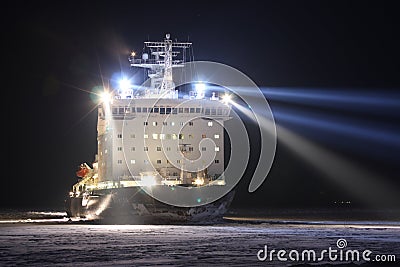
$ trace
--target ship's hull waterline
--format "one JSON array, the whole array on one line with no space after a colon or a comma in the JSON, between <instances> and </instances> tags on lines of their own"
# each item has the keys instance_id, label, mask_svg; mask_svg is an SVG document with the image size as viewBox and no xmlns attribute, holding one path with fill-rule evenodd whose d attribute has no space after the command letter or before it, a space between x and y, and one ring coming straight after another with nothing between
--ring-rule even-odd
<instances>
[{"instance_id":1,"label":"ship's hull waterline","mask_svg":"<svg viewBox=\"0 0 400 267\"><path fill-rule=\"evenodd\" d=\"M193 207L178 207L163 203L155 199L149 195L139 187L127 187L129 188L105 189L95 191L87 197L72 197L68 198L66 207L68 216L73 217L80 217L93 222L113 224L204 224L217 223L223 221L223 216L227 211L234 197L234 189L221 198L213 202L204 205Z\"/></svg>"}]
</instances>

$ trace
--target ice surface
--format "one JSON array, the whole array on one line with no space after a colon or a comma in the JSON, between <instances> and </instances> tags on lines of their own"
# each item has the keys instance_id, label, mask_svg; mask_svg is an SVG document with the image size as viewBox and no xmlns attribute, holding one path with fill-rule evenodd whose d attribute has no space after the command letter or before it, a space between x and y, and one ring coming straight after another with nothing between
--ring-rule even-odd
<instances>
[{"instance_id":1,"label":"ice surface","mask_svg":"<svg viewBox=\"0 0 400 267\"><path fill-rule=\"evenodd\" d=\"M301 250L306 249L322 250L331 247L336 248L336 242L338 238L346 238L349 249L370 250L375 254L394 254L400 261L400 225L381 222L371 224L358 222L347 225L333 222L325 224L279 222L265 223L230 223L208 226L140 225L105 225L37 223L0 224L0 265L9 266L126 266L283 266L300 265L300 262L260 262L257 257L257 252L266 245L271 249ZM336 265L340 262L329 262Z\"/></svg>"}]
</instances>

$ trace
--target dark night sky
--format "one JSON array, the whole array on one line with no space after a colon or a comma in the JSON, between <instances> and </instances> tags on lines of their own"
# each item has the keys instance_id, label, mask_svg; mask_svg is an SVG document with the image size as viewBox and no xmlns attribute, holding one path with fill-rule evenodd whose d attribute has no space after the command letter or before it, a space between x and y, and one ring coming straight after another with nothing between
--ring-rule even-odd
<instances>
[{"instance_id":1,"label":"dark night sky","mask_svg":"<svg viewBox=\"0 0 400 267\"><path fill-rule=\"evenodd\" d=\"M75 171L81 162L92 162L96 151L96 112L90 112L94 105L89 93L78 89L89 90L101 83L100 71L108 79L119 70L129 71L127 56L131 49L140 51L146 39L159 40L168 32L180 41L192 40L195 60L209 60L224 63L241 70L261 87L306 87L322 90L326 88L351 88L361 93L367 88L377 91L390 90L398 96L400 85L400 19L397 9L387 1L242 1L223 4L199 2L170 2L171 7L164 7L165 1L152 6L152 1L110 1L106 3L73 3L68 0L65 4L35 3L19 2L5 11L6 23L3 27L3 42L6 46L3 50L3 67L6 71L3 82L3 99L6 103L5 116L8 122L1 128L6 132L7 164L2 176L5 183L1 196L1 207L53 208L62 206L64 198L75 180ZM278 150L270 175L260 190L253 194L246 193L248 178L239 183L240 192L234 204L249 204L270 207L283 205L292 207L325 205L333 199L344 200L353 199L351 194L344 193L332 182L328 182L297 156L280 144L278 132ZM368 157L325 143L320 143L326 148L339 153L367 171L381 172L384 180L399 188L399 147L387 151L392 158L390 162L378 157ZM378 119L391 126L398 135L398 113L388 117ZM270 101L271 107L286 105ZM395 203L382 202L389 207ZM255 164L250 164L249 173ZM319 135L330 135L325 131Z\"/></svg>"}]
</instances>

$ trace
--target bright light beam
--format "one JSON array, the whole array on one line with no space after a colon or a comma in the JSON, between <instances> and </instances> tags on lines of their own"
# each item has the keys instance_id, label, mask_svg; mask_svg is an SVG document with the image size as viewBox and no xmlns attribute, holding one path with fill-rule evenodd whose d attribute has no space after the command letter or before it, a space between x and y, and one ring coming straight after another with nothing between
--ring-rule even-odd
<instances>
[{"instance_id":1,"label":"bright light beam","mask_svg":"<svg viewBox=\"0 0 400 267\"><path fill-rule=\"evenodd\" d=\"M328 179L339 185L345 190L349 192L365 203L372 205L376 205L379 201L384 199L397 202L399 201L398 193L393 185L383 183L379 175L373 174L369 171L363 170L348 162L333 153L321 148L315 144L295 134L282 126L276 125L279 140L292 151L299 155L305 161L311 165L317 170L321 172L321 177ZM241 112L249 118L255 121L253 114L250 110L238 104L234 104ZM268 131L270 128L271 121L266 118L261 117L259 126L264 128Z\"/></svg>"}]
</instances>

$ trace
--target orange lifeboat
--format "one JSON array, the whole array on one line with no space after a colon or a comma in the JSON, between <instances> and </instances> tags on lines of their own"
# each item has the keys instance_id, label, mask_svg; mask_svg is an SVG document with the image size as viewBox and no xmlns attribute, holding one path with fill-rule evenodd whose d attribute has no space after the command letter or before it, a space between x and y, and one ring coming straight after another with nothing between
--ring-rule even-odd
<instances>
[{"instance_id":1,"label":"orange lifeboat","mask_svg":"<svg viewBox=\"0 0 400 267\"><path fill-rule=\"evenodd\" d=\"M83 178L89 171L89 169L83 164L81 164L78 171L77 170L76 174L78 177L82 177Z\"/></svg>"}]
</instances>

